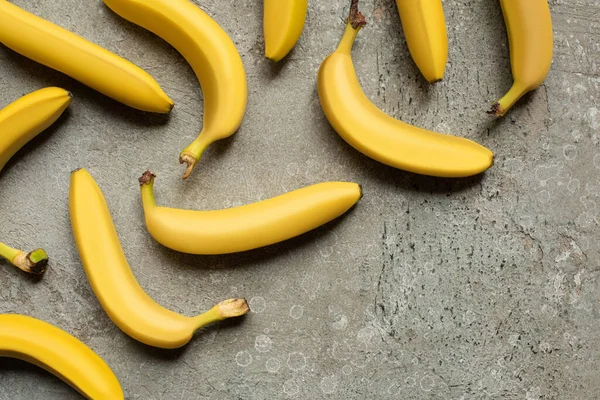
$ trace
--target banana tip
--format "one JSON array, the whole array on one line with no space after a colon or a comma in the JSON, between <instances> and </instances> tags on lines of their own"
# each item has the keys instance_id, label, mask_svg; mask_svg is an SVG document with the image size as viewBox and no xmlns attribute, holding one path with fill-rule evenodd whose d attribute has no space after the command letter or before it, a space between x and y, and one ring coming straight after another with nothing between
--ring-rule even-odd
<instances>
[{"instance_id":1,"label":"banana tip","mask_svg":"<svg viewBox=\"0 0 600 400\"><path fill-rule=\"evenodd\" d=\"M350 13L348 21L351 25L353 29L359 29L363 27L367 24L366 19L362 13L358 9L358 0L351 0Z\"/></svg>"},{"instance_id":2,"label":"banana tip","mask_svg":"<svg viewBox=\"0 0 600 400\"><path fill-rule=\"evenodd\" d=\"M239 299L232 299L226 300L222 302L217 305L219 312L220 317L223 319L242 316L250 311L249 305L244 297Z\"/></svg>"},{"instance_id":3,"label":"banana tip","mask_svg":"<svg viewBox=\"0 0 600 400\"><path fill-rule=\"evenodd\" d=\"M500 116L504 115L504 111L501 106L499 102L494 102L496 103L493 103L490 110L486 112L490 115L495 116Z\"/></svg>"},{"instance_id":4,"label":"banana tip","mask_svg":"<svg viewBox=\"0 0 600 400\"><path fill-rule=\"evenodd\" d=\"M140 186L145 186L143 185L151 184L156 176L156 175L151 172L151 171L148 170L143 173L143 174L138 180L140 184Z\"/></svg>"}]
</instances>

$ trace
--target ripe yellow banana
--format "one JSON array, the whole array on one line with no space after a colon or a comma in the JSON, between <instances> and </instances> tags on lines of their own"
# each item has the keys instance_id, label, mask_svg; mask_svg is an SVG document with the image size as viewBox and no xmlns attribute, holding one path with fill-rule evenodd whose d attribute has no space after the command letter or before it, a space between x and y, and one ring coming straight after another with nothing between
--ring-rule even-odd
<instances>
[{"instance_id":1,"label":"ripe yellow banana","mask_svg":"<svg viewBox=\"0 0 600 400\"><path fill-rule=\"evenodd\" d=\"M50 87L33 92L20 98L0 111L0 172L14 154L29 141L53 124L62 114L71 103L72 97L70 93L60 88Z\"/></svg>"},{"instance_id":2,"label":"ripe yellow banana","mask_svg":"<svg viewBox=\"0 0 600 400\"><path fill-rule=\"evenodd\" d=\"M94 44L75 34L25 11L5 0L0 0L0 42L20 54L35 61L65 74L117 101L140 110L159 113L169 113L174 104L151 76L130 62Z\"/></svg>"},{"instance_id":3,"label":"ripe yellow banana","mask_svg":"<svg viewBox=\"0 0 600 400\"><path fill-rule=\"evenodd\" d=\"M1 110L0 111L0 172L15 153L28 142L55 122L71 103L72 97L70 93L60 88L52 87L36 91L22 97ZM48 257L44 251L40 249L27 253L21 250L12 248L0 242L0 256L8 260L11 264L28 273L40 275L44 273L47 267Z\"/></svg>"},{"instance_id":4,"label":"ripe yellow banana","mask_svg":"<svg viewBox=\"0 0 600 400\"><path fill-rule=\"evenodd\" d=\"M124 395L119 382L110 368L101 358L81 341L60 329L49 324L31 317L13 314L0 314L0 357L6 357L18 359L31 363L53 374L75 389L86 398L96 400L115 400L124 399Z\"/></svg>"},{"instance_id":5,"label":"ripe yellow banana","mask_svg":"<svg viewBox=\"0 0 600 400\"><path fill-rule=\"evenodd\" d=\"M28 253L21 250L12 248L3 243L0 242L0 257L4 258L10 262L11 264L25 272L36 275L42 275L46 270L48 261L48 257L43 249L38 249Z\"/></svg>"},{"instance_id":6,"label":"ripe yellow banana","mask_svg":"<svg viewBox=\"0 0 600 400\"><path fill-rule=\"evenodd\" d=\"M131 22L151 31L165 40L181 53L193 69L201 85L204 99L204 117L202 133L180 154L180 163L188 164L183 179L189 176L206 148L215 141L228 137L235 133L241 124L247 104L247 87L246 76L242 60L233 42L224 30L207 14L189 0L104 0L105 4L120 16Z\"/></svg>"},{"instance_id":7,"label":"ripe yellow banana","mask_svg":"<svg viewBox=\"0 0 600 400\"><path fill-rule=\"evenodd\" d=\"M141 192L147 228L154 239L163 245L177 251L193 254L223 254L239 252L254 249L283 241L312 230L338 217L350 209L361 197L361 187L354 183L334 182L322 183L291 192L277 197L244 206L212 211L195 211L160 207L156 205L153 192L154 175L148 171L140 178Z\"/></svg>"},{"instance_id":8,"label":"ripe yellow banana","mask_svg":"<svg viewBox=\"0 0 600 400\"><path fill-rule=\"evenodd\" d=\"M448 43L446 26L443 8L441 0L396 0L406 41L413 60L425 78L431 83L443 80L448 56Z\"/></svg>"},{"instance_id":9,"label":"ripe yellow banana","mask_svg":"<svg viewBox=\"0 0 600 400\"><path fill-rule=\"evenodd\" d=\"M195 317L186 317L164 308L152 300L139 285L128 264L119 241L109 210L103 195L93 178L86 170L80 169L72 173L69 202L72 227L79 254L90 284L100 303L110 318L124 333L141 342L151 346L169 349L178 348L188 343L196 330L210 323L245 314L249 309L245 299L232 299L221 302L207 312Z\"/></svg>"},{"instance_id":10,"label":"ripe yellow banana","mask_svg":"<svg viewBox=\"0 0 600 400\"><path fill-rule=\"evenodd\" d=\"M418 128L392 118L376 107L366 96L361 89L351 57L351 50L358 31L366 24L364 17L358 11L357 0L353 0L351 10L344 34L338 47L321 65L318 76L318 91L322 107L327 118L339 135L353 147L364 154L382 163L411 172L440 177L465 177L483 172L493 164L493 155L490 150L470 140L433 132Z\"/></svg>"},{"instance_id":11,"label":"ripe yellow banana","mask_svg":"<svg viewBox=\"0 0 600 400\"><path fill-rule=\"evenodd\" d=\"M493 104L492 109L489 113L498 116L502 116L525 94L539 87L546 78L551 68L553 53L553 36L551 16L547 0L500 0L508 35L510 49L511 65L514 82L508 93L497 102Z\"/></svg>"},{"instance_id":12,"label":"ripe yellow banana","mask_svg":"<svg viewBox=\"0 0 600 400\"><path fill-rule=\"evenodd\" d=\"M265 53L266 57L276 62L280 61L290 52L297 42L302 34L308 7L308 0L264 0L264 25Z\"/></svg>"}]
</instances>

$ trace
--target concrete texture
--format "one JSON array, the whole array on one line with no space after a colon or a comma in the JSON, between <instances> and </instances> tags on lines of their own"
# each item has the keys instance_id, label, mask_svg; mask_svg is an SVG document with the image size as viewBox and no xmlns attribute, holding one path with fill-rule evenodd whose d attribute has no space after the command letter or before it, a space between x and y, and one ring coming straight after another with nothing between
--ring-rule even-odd
<instances>
[{"instance_id":1,"label":"concrete texture","mask_svg":"<svg viewBox=\"0 0 600 400\"><path fill-rule=\"evenodd\" d=\"M189 181L182 182L177 156L202 127L202 96L195 77L183 59L160 39L112 14L100 1L13 1L17 4L126 57L151 73L177 104L169 120L131 110L0 46L0 103L4 105L26 93L51 84L71 90L76 97L66 117L20 153L0 176L0 238L27 249L43 246L52 257L50 270L40 283L4 263L0 263L0 310L35 316L63 328L90 346L113 368L129 399L346 399L591 399L600 397L600 227L600 147L598 99L600 95L600 3L596 0L550 0L555 30L555 60L547 81L503 119L491 120L485 113L489 103L502 95L511 85L509 54L501 12L497 0L445 0L451 53L445 81L429 87L410 60L393 0L361 1L370 25L360 33L353 57L366 94L387 113L424 127L476 139L496 152L496 165L482 177L452 181L417 176L383 166L354 151L335 134L320 111L315 85L317 68L341 37L348 0L311 1L306 28L299 45L286 61L276 66L263 58L261 0L206 0L199 3L231 34L242 55L248 75L249 105L243 126L235 136L212 147ZM157 198L162 205L209 209L245 204L324 180L351 180L362 184L366 195L351 213L326 227L286 243L243 254L215 257L196 257L172 253L151 240L144 227L136 179L148 167L157 173ZM205 329L182 351L162 351L143 346L121 333L100 308L82 270L69 225L67 201L70 170L88 167L105 193L129 261L142 286L163 306L190 316L227 297L247 296L253 310L246 319ZM27 364L4 359L0 363L0 399L76 399L80 396L59 380Z\"/></svg>"}]
</instances>

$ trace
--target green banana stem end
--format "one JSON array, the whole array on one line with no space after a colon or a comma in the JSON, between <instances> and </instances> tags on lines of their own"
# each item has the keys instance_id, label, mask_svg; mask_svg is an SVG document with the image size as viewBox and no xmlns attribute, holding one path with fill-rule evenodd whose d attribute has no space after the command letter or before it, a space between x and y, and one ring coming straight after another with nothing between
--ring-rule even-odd
<instances>
[{"instance_id":1,"label":"green banana stem end","mask_svg":"<svg viewBox=\"0 0 600 400\"><path fill-rule=\"evenodd\" d=\"M38 249L29 253L21 252L11 261L12 264L25 272L35 275L42 275L46 272L47 268L48 260L49 259L46 253L43 249Z\"/></svg>"}]
</instances>

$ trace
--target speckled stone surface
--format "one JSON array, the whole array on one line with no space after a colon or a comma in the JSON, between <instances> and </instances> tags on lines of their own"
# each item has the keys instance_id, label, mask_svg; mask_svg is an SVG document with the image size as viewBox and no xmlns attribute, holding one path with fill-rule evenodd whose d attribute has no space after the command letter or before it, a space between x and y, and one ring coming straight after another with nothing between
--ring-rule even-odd
<instances>
[{"instance_id":1,"label":"speckled stone surface","mask_svg":"<svg viewBox=\"0 0 600 400\"><path fill-rule=\"evenodd\" d=\"M600 207L600 114L597 107L600 94L600 3L596 0L550 0L555 34L555 62L545 84L518 104L505 119L490 119L485 113L490 103L500 97L511 85L509 52L502 15L497 0L445 0L450 48L446 80L429 87L411 61L393 0L362 1L362 9L370 23L359 35L353 57L365 92L384 111L413 124L474 139L496 152L496 165L482 177L453 181L422 177L389 168L360 155L339 138L322 115L316 91L316 74L322 60L334 49L342 33L348 0L311 0L305 31L295 51L278 66L263 58L261 0L205 0L198 3L231 34L243 58L248 77L249 103L243 126L234 137L212 146L190 179L182 183L178 154L202 128L202 95L196 79L186 62L162 40L114 15L99 0L13 0L15 4L71 30L127 58L151 73L177 104L169 119L138 113L0 46L0 102L2 106L29 92L53 84L73 91L74 101L65 118L20 152L0 175L0 239L27 249L43 246L51 256L50 270L39 283L0 261L0 311L34 316L59 326L85 342L110 365L121 382L128 399L452 399L586 400L600 397ZM325 227L288 242L248 253L215 257L187 256L168 251L153 241L145 230L136 179L148 167L157 174L156 191L159 203L176 207L207 209L242 205L325 180L352 180L363 185L365 196L352 212ZM71 234L67 201L70 170L87 167L104 191L127 256L140 283L159 304L189 316L231 296L246 296L253 310L244 320L217 325L198 333L189 346L176 352L151 349L125 336L105 315L86 280ZM78 399L79 395L59 379L26 364L0 359L0 399Z\"/></svg>"}]
</instances>

